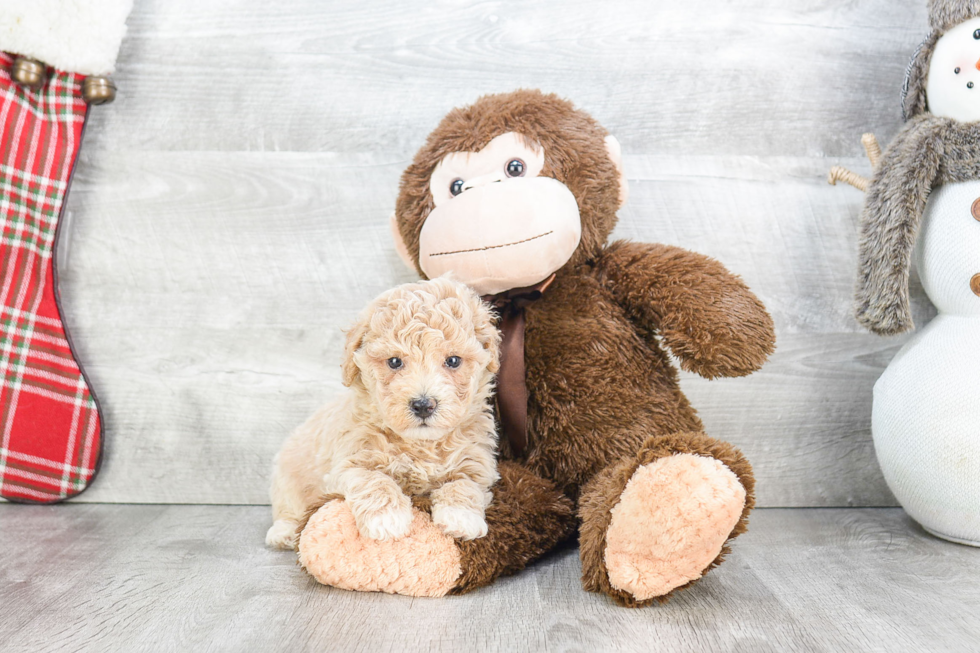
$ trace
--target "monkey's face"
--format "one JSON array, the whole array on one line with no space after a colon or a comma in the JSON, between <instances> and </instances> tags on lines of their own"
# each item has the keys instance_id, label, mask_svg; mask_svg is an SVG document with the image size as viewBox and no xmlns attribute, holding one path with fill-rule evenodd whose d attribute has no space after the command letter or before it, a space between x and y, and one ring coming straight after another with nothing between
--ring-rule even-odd
<instances>
[{"instance_id":1,"label":"monkey's face","mask_svg":"<svg viewBox=\"0 0 980 653\"><path fill-rule=\"evenodd\" d=\"M934 115L964 122L980 121L980 17L966 21L947 31L938 41L933 52L930 64L927 85L927 101L930 112Z\"/></svg>"},{"instance_id":2,"label":"monkey's face","mask_svg":"<svg viewBox=\"0 0 980 653\"><path fill-rule=\"evenodd\" d=\"M545 164L545 149L512 132L495 137L479 152L456 152L448 155L439 162L430 178L429 188L435 207L428 216L419 236L419 265L430 279L449 272L481 294L494 294L505 290L533 285L545 279L565 264L578 247L582 234L577 200L566 185L553 178L540 176Z\"/></svg>"},{"instance_id":3,"label":"monkey's face","mask_svg":"<svg viewBox=\"0 0 980 653\"><path fill-rule=\"evenodd\" d=\"M407 265L431 279L449 272L483 295L535 285L564 267L580 265L599 256L616 223L616 211L626 201L628 188L623 172L619 143L591 117L555 95L524 89L508 93L484 96L470 106L452 110L432 132L402 176L401 187L391 225L397 251Z\"/></svg>"}]
</instances>

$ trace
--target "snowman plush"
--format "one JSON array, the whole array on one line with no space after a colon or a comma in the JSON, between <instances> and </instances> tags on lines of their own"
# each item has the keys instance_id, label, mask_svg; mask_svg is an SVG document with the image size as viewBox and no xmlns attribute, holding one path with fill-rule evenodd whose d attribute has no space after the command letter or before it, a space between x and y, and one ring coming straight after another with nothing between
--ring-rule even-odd
<instances>
[{"instance_id":1,"label":"snowman plush","mask_svg":"<svg viewBox=\"0 0 980 653\"><path fill-rule=\"evenodd\" d=\"M951 541L980 546L980 0L930 0L929 7L932 33L915 55L909 69L903 108L907 123L876 164L867 192L862 219L856 318L873 332L888 336L912 329L908 282L913 252L923 287L940 314L903 347L875 385L872 428L876 452L888 484L909 515L931 533Z\"/></svg>"}]
</instances>

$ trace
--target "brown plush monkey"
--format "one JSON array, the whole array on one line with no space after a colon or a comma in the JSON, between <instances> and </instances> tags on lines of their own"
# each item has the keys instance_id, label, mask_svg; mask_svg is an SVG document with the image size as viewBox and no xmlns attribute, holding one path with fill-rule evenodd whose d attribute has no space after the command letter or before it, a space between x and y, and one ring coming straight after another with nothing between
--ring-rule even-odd
<instances>
[{"instance_id":1,"label":"brown plush monkey","mask_svg":"<svg viewBox=\"0 0 980 653\"><path fill-rule=\"evenodd\" d=\"M518 570L578 530L585 590L605 592L626 606L646 605L694 582L723 559L729 540L744 532L754 502L752 469L739 451L704 434L700 420L679 388L677 372L664 349L677 356L683 368L708 378L744 376L759 368L774 349L773 324L763 305L736 276L710 258L671 246L607 241L626 193L618 143L592 118L556 96L523 90L485 97L446 116L405 171L393 221L399 252L425 277L449 272L495 300L502 309L511 377L501 372L498 405L511 415L503 415L507 437L501 439L500 479L487 512L488 536L470 541L454 541L430 524L400 541L366 542L346 524L342 499L329 500L307 524L299 544L301 563L322 582L345 588L432 596L469 591Z\"/></svg>"}]
</instances>

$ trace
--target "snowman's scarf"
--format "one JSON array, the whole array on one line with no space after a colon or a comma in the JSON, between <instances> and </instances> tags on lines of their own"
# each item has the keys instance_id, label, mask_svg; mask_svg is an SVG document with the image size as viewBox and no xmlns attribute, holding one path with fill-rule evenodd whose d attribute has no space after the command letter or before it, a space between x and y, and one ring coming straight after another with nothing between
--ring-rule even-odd
<instances>
[{"instance_id":1,"label":"snowman's scarf","mask_svg":"<svg viewBox=\"0 0 980 653\"><path fill-rule=\"evenodd\" d=\"M932 189L938 185L980 179L980 123L962 123L924 113L909 121L885 151L868 189L861 221L858 280L855 301L857 319L873 332L885 335L897 334L913 328L908 289L912 253L927 200Z\"/></svg>"}]
</instances>

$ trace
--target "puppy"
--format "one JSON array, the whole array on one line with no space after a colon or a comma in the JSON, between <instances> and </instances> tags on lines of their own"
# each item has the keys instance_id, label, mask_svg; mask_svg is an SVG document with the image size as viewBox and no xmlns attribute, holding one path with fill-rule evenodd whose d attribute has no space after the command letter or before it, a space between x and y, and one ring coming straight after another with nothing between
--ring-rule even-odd
<instances>
[{"instance_id":1,"label":"puppy","mask_svg":"<svg viewBox=\"0 0 980 653\"><path fill-rule=\"evenodd\" d=\"M274 461L271 490L274 523L266 535L267 546L295 549L303 516L326 494L342 494L349 504L361 535L377 540L396 539L408 534L413 518L411 496L430 496L432 521L453 537L472 540L488 533L484 510L492 498L490 488L498 478L495 462L497 438L490 400L499 360L499 335L489 308L469 287L447 278L403 285L381 295L364 310L347 336L342 372L346 393L317 412L288 438Z\"/></svg>"}]
</instances>

